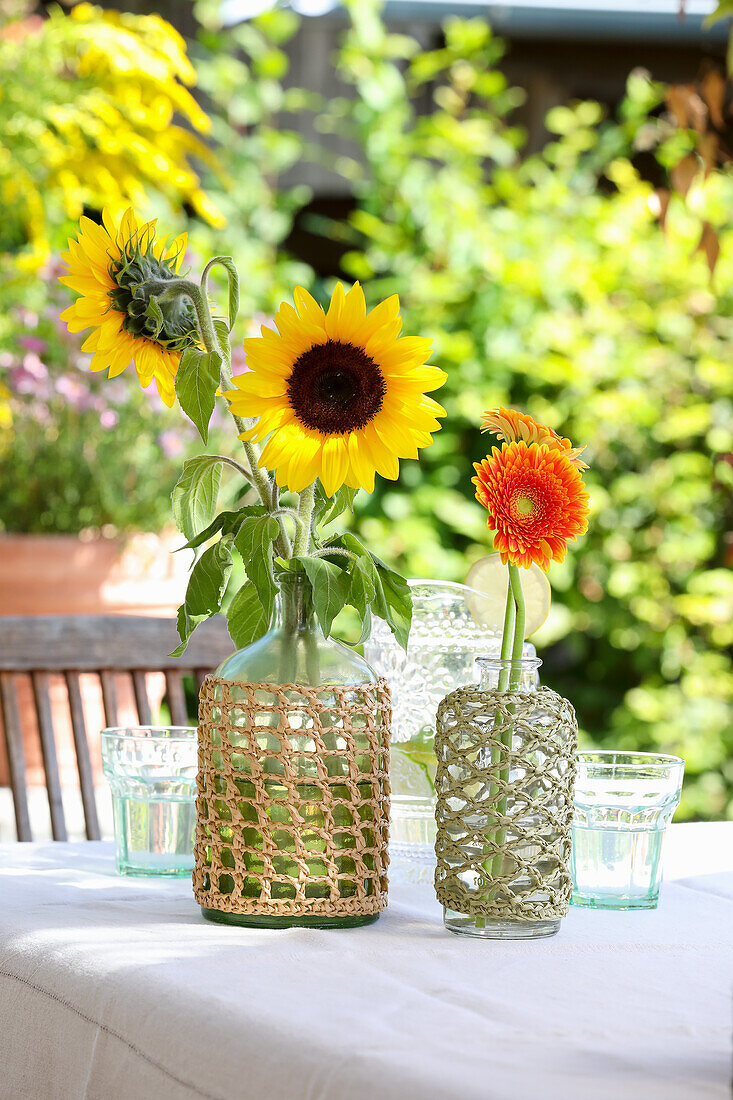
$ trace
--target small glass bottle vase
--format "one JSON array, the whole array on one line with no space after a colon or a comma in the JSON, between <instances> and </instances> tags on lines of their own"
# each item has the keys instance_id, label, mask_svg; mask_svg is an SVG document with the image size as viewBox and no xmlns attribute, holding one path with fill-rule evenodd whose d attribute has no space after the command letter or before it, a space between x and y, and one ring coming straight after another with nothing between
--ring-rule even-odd
<instances>
[{"instance_id":1,"label":"small glass bottle vase","mask_svg":"<svg viewBox=\"0 0 733 1100\"><path fill-rule=\"evenodd\" d=\"M477 660L481 673L480 683L454 690L439 704L436 731L436 893L444 909L444 923L450 931L482 938L527 939L555 934L568 910L571 892L570 855L577 724L571 703L538 682L539 658L525 658L514 661L483 657Z\"/></svg>"},{"instance_id":2,"label":"small glass bottle vase","mask_svg":"<svg viewBox=\"0 0 733 1100\"><path fill-rule=\"evenodd\" d=\"M359 654L333 639L325 638L316 620L310 583L303 572L281 572L275 577L279 587L271 628L262 638L228 658L202 685L199 716L199 758L194 893L206 918L221 923L265 927L348 927L373 922L386 904L390 703L388 689Z\"/></svg>"}]
</instances>

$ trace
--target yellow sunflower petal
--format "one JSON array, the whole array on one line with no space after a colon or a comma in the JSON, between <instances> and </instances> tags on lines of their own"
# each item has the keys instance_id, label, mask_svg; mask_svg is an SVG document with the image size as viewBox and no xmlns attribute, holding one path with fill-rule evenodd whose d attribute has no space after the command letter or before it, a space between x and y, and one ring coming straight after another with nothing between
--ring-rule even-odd
<instances>
[{"instance_id":1,"label":"yellow sunflower petal","mask_svg":"<svg viewBox=\"0 0 733 1100\"><path fill-rule=\"evenodd\" d=\"M345 296L336 327L336 334L333 338L340 339L345 342L351 339L354 333L364 321L366 316L366 305L363 290L357 281Z\"/></svg>"},{"instance_id":2,"label":"yellow sunflower petal","mask_svg":"<svg viewBox=\"0 0 733 1100\"><path fill-rule=\"evenodd\" d=\"M77 314L75 306L70 306L59 315L61 320L65 322L70 332L77 333L87 328L93 323L88 320L79 318Z\"/></svg>"},{"instance_id":3,"label":"yellow sunflower petal","mask_svg":"<svg viewBox=\"0 0 733 1100\"><path fill-rule=\"evenodd\" d=\"M84 341L81 346L81 350L86 353L96 350L100 334L98 329L95 329Z\"/></svg>"},{"instance_id":4,"label":"yellow sunflower petal","mask_svg":"<svg viewBox=\"0 0 733 1100\"><path fill-rule=\"evenodd\" d=\"M284 378L258 372L249 372L238 377L237 386L241 393L250 396L273 397L277 396L284 397L287 391L287 383Z\"/></svg>"},{"instance_id":5,"label":"yellow sunflower petal","mask_svg":"<svg viewBox=\"0 0 733 1100\"><path fill-rule=\"evenodd\" d=\"M173 377L170 373L157 367L154 372L155 384L162 401L169 407L172 407L175 402L175 387Z\"/></svg>"},{"instance_id":6,"label":"yellow sunflower petal","mask_svg":"<svg viewBox=\"0 0 733 1100\"><path fill-rule=\"evenodd\" d=\"M325 328L325 314L323 310L320 306L305 288L297 286L294 291L293 295L296 308L300 317L308 321L312 324Z\"/></svg>"},{"instance_id":7,"label":"yellow sunflower petal","mask_svg":"<svg viewBox=\"0 0 733 1100\"><path fill-rule=\"evenodd\" d=\"M360 445L366 447L367 453L377 472L382 476L394 481L399 476L399 462L397 456L384 446L376 432L374 426L370 424L363 429L361 434Z\"/></svg>"},{"instance_id":8,"label":"yellow sunflower petal","mask_svg":"<svg viewBox=\"0 0 733 1100\"><path fill-rule=\"evenodd\" d=\"M115 239L117 234L118 228L111 211L110 207L104 207L102 213L102 219L103 225L111 239Z\"/></svg>"},{"instance_id":9,"label":"yellow sunflower petal","mask_svg":"<svg viewBox=\"0 0 733 1100\"><path fill-rule=\"evenodd\" d=\"M397 320L401 326L399 319L399 296L395 294L380 303L369 312L355 337L363 345L384 326L393 323Z\"/></svg>"},{"instance_id":10,"label":"yellow sunflower petal","mask_svg":"<svg viewBox=\"0 0 733 1100\"><path fill-rule=\"evenodd\" d=\"M375 471L375 466L370 460L367 448L362 443L360 433L352 432L348 437L348 454L350 466L351 480L352 487L361 487L370 493L374 491Z\"/></svg>"},{"instance_id":11,"label":"yellow sunflower petal","mask_svg":"<svg viewBox=\"0 0 733 1100\"><path fill-rule=\"evenodd\" d=\"M319 473L321 462L322 442L316 434L298 428L298 434L294 438L294 446L287 469L287 478L285 483L294 492L300 492L315 481Z\"/></svg>"},{"instance_id":12,"label":"yellow sunflower petal","mask_svg":"<svg viewBox=\"0 0 733 1100\"><path fill-rule=\"evenodd\" d=\"M123 345L110 360L109 365L109 377L112 378L122 374L127 368L131 361L131 348Z\"/></svg>"},{"instance_id":13,"label":"yellow sunflower petal","mask_svg":"<svg viewBox=\"0 0 733 1100\"><path fill-rule=\"evenodd\" d=\"M345 298L345 293L342 285L339 281L334 290L326 317L325 330L329 338L333 340L338 340L339 325L339 321Z\"/></svg>"},{"instance_id":14,"label":"yellow sunflower petal","mask_svg":"<svg viewBox=\"0 0 733 1100\"><path fill-rule=\"evenodd\" d=\"M331 436L324 440L322 450L322 465L320 477L326 495L330 496L343 484L348 468L349 461L345 440L340 436Z\"/></svg>"}]
</instances>

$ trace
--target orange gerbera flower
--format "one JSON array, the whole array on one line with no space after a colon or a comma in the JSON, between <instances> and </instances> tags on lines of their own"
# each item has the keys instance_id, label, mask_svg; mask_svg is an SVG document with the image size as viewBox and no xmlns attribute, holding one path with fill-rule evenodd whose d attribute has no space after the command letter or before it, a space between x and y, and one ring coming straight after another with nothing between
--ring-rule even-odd
<instances>
[{"instance_id":1,"label":"orange gerbera flower","mask_svg":"<svg viewBox=\"0 0 733 1100\"><path fill-rule=\"evenodd\" d=\"M534 561L546 572L552 560L563 561L568 540L573 540L587 530L588 496L584 489L581 475L568 450L534 442L514 441L497 448L481 462L474 464L476 475L472 480L476 487L476 498L489 512L488 527L495 531L494 546L500 553L502 562L529 568Z\"/></svg>"},{"instance_id":2,"label":"orange gerbera flower","mask_svg":"<svg viewBox=\"0 0 733 1100\"><path fill-rule=\"evenodd\" d=\"M482 417L481 430L485 432L492 432L508 443L521 440L528 444L535 443L543 444L552 449L559 449L566 452L566 456L580 471L589 467L579 457L585 447L573 448L570 440L559 436L553 429L539 424L530 416L512 409L500 408L485 412Z\"/></svg>"}]
</instances>

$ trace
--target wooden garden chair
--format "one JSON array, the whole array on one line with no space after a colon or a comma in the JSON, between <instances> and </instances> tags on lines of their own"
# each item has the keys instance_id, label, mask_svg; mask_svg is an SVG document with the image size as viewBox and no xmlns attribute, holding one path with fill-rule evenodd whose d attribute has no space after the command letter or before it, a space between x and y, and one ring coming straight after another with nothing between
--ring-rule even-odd
<instances>
[{"instance_id":1,"label":"wooden garden chair","mask_svg":"<svg viewBox=\"0 0 733 1100\"><path fill-rule=\"evenodd\" d=\"M217 667L234 649L223 618L210 619L199 626L182 659L167 656L179 643L173 619L131 616L52 616L0 617L0 739L5 745L18 841L32 840L26 779L26 763L17 688L21 674L30 678L48 799L53 840L67 840L50 691L50 678L53 673L63 676L68 703L87 839L100 839L93 775L82 696L80 673L94 673L100 681L105 721L108 726L119 725L116 686L121 675L131 678L139 724L152 724L151 704L146 674L152 671L165 674L165 698L173 725L189 725L183 677L191 674L198 689L205 675Z\"/></svg>"}]
</instances>

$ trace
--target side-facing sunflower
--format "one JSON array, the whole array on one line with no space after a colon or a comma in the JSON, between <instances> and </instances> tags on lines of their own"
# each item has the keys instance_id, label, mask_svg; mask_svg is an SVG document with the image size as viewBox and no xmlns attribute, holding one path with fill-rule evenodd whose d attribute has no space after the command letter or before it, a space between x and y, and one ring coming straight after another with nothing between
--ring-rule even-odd
<instances>
[{"instance_id":1,"label":"side-facing sunflower","mask_svg":"<svg viewBox=\"0 0 733 1100\"><path fill-rule=\"evenodd\" d=\"M61 256L68 269L60 281L79 293L80 297L60 315L72 333L91 327L95 328L81 347L84 352L92 352L91 369L96 372L109 368L109 377L121 374L132 360L142 387L147 387L153 379L163 401L171 407L175 399L174 381L182 350L198 344L195 313L188 299L179 299L159 305L160 316L149 310L151 291L160 294L164 284L177 278L187 239L185 233L170 243L155 238L155 221L139 224L131 208L122 217L118 227L108 210L104 210L102 226L82 216L76 240L69 239L69 250Z\"/></svg>"},{"instance_id":2,"label":"side-facing sunflower","mask_svg":"<svg viewBox=\"0 0 733 1100\"><path fill-rule=\"evenodd\" d=\"M447 376L442 370L426 364L432 341L418 337L400 337L401 321L397 294L367 313L363 290L357 282L347 294L338 283L326 313L302 287L294 289L295 308L284 302L274 318L277 332L262 325L262 337L243 341L249 371L233 379L237 389L225 393L235 414L247 418L259 418L255 426L240 437L252 442L270 437L262 452L260 465L275 471L277 484L298 493L319 477L328 496L344 484L373 491L375 472L394 480L398 475L400 458L417 458L418 449L429 446L446 410L425 394L442 386Z\"/></svg>"}]
</instances>

